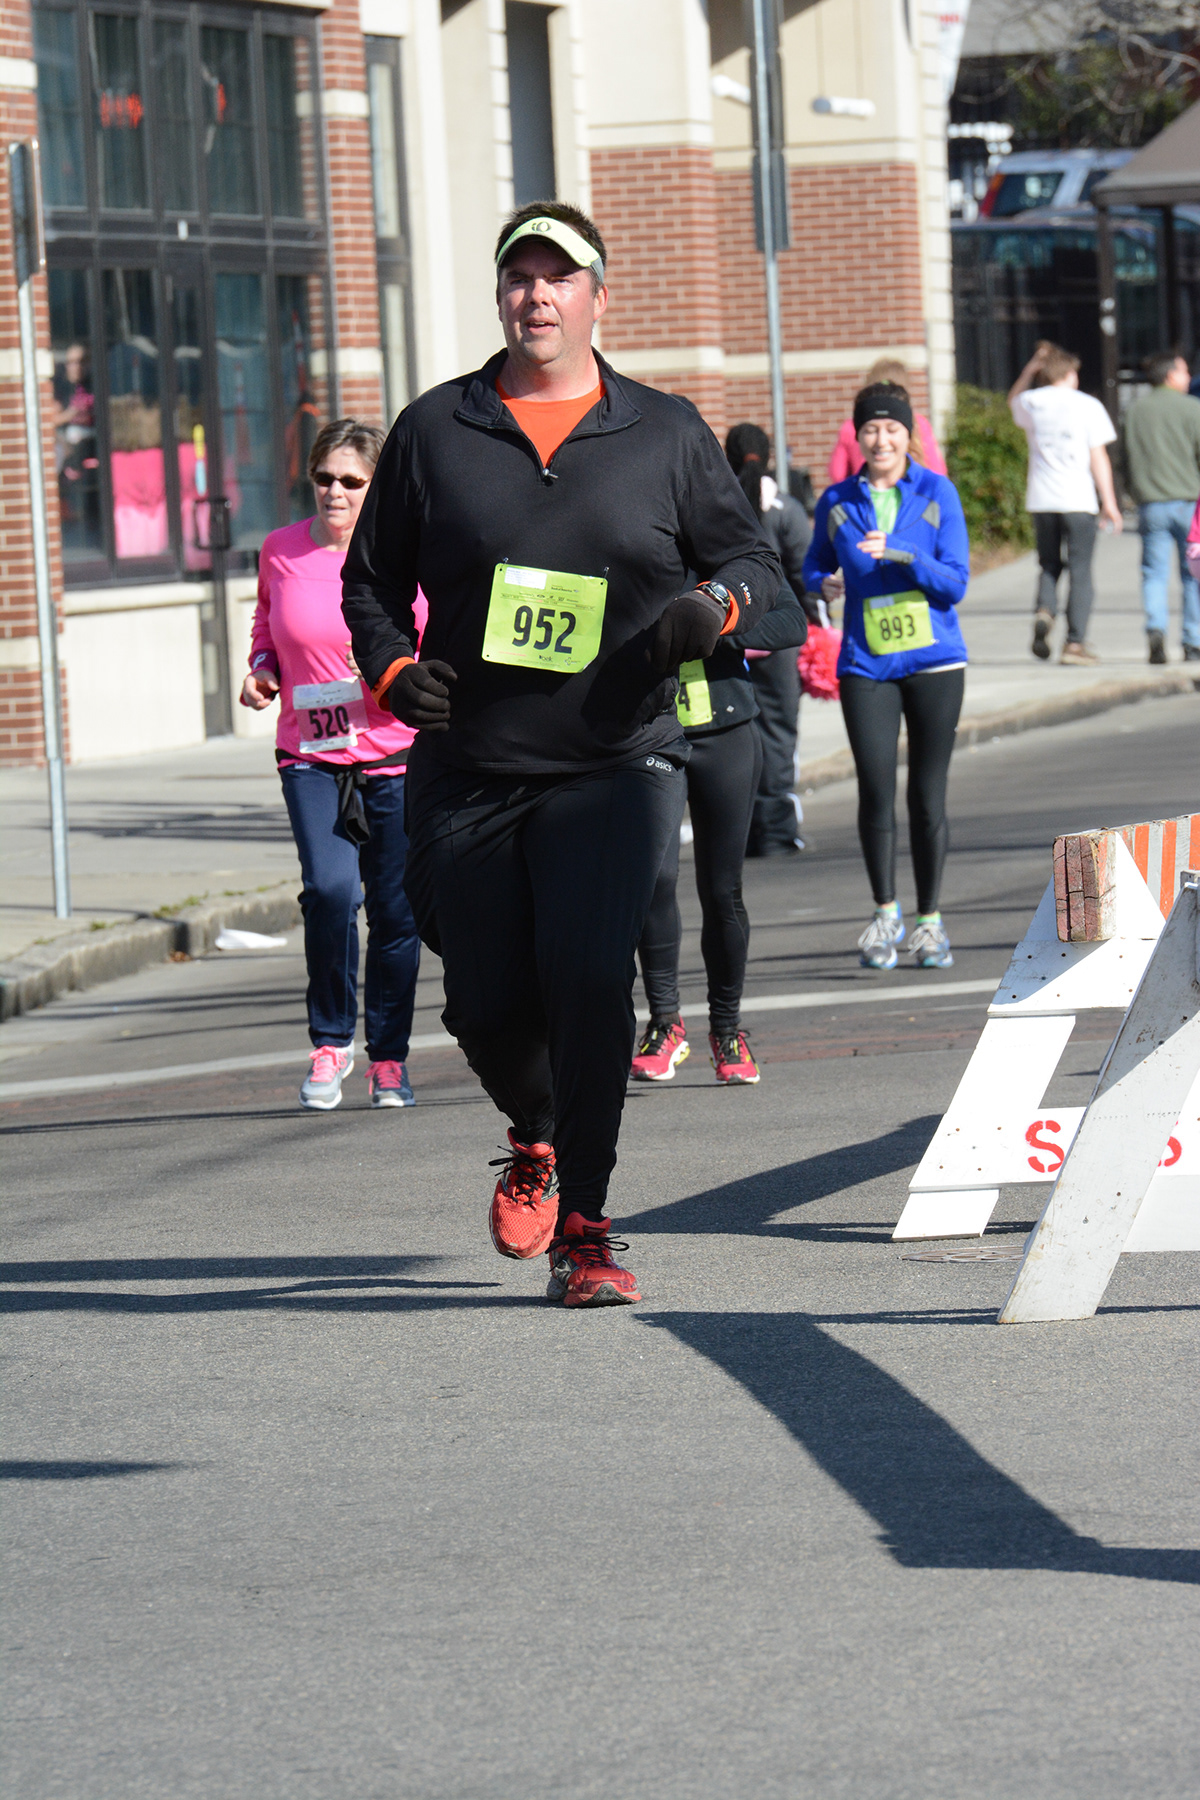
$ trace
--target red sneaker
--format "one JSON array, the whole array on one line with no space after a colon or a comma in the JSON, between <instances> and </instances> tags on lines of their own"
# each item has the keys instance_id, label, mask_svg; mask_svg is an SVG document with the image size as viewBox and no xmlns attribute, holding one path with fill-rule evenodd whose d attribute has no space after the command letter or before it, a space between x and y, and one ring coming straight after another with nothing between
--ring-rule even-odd
<instances>
[{"instance_id":1,"label":"red sneaker","mask_svg":"<svg viewBox=\"0 0 1200 1800\"><path fill-rule=\"evenodd\" d=\"M746 1034L739 1030L721 1037L710 1033L709 1040L711 1058L718 1082L727 1085L746 1084L750 1086L760 1081L760 1071L749 1050Z\"/></svg>"},{"instance_id":2,"label":"red sneaker","mask_svg":"<svg viewBox=\"0 0 1200 1800\"><path fill-rule=\"evenodd\" d=\"M632 1078L645 1081L664 1081L672 1079L677 1065L690 1055L684 1023L679 1020L669 1026L651 1024L646 1031L632 1065Z\"/></svg>"},{"instance_id":3,"label":"red sneaker","mask_svg":"<svg viewBox=\"0 0 1200 1800\"><path fill-rule=\"evenodd\" d=\"M550 1279L547 1288L547 1299L561 1301L565 1307L585 1307L636 1303L642 1298L633 1274L614 1261L611 1250L628 1250L626 1242L608 1238L610 1220L587 1221L577 1212L566 1218L561 1233L549 1247Z\"/></svg>"},{"instance_id":4,"label":"red sneaker","mask_svg":"<svg viewBox=\"0 0 1200 1800\"><path fill-rule=\"evenodd\" d=\"M548 1143L521 1144L509 1129L508 1135L512 1155L494 1160L489 1166L502 1168L489 1212L489 1228L494 1246L501 1255L521 1259L532 1259L547 1250L554 1236L557 1215L555 1153Z\"/></svg>"}]
</instances>

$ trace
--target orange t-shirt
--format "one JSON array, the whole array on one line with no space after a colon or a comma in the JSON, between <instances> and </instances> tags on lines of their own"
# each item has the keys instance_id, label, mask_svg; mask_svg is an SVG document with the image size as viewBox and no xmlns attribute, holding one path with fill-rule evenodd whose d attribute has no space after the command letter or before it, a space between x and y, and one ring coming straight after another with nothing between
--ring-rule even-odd
<instances>
[{"instance_id":1,"label":"orange t-shirt","mask_svg":"<svg viewBox=\"0 0 1200 1800\"><path fill-rule=\"evenodd\" d=\"M557 401L544 401L525 398L517 399L508 395L501 384L497 381L497 391L518 424L535 446L545 469L556 451L586 414L599 403L603 393L603 385L600 381L588 395Z\"/></svg>"}]
</instances>

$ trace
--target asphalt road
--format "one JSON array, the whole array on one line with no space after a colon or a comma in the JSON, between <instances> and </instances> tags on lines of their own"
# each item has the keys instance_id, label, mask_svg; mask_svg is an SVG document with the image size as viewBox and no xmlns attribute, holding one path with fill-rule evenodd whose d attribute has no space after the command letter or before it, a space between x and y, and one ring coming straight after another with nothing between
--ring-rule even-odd
<instances>
[{"instance_id":1,"label":"asphalt road","mask_svg":"<svg viewBox=\"0 0 1200 1800\"><path fill-rule=\"evenodd\" d=\"M807 802L814 851L792 863L747 866L754 939L748 997L801 996L810 1003L750 1014L765 1075L756 1090L715 1091L694 1006L694 1054L672 1086L632 1091L610 1206L628 1232L644 1305L580 1316L545 1306L543 1270L495 1258L484 1218L501 1124L451 1046L414 1052L415 1110L370 1114L359 1075L341 1112L307 1116L294 1103L304 1052L299 947L164 966L47 1008L0 1030L0 1129L5 1157L6 1669L3 1793L28 1800L1001 1800L1192 1800L1200 1764L1200 1440L1196 1418L1197 1258L1124 1257L1094 1322L1014 1329L993 1324L1015 1263L907 1261L888 1238L914 1166L980 1031L988 995L1043 888L1056 831L1192 810L1199 802L1200 709L1193 699L1157 702L963 754L952 777L954 841L944 904L958 963L946 973L867 976L851 952L867 910L848 786ZM1081 1025L1048 1098L1083 1103L1113 1020ZM985 1247L1017 1251L1039 1190L1007 1190ZM426 967L417 1032L438 1034L436 968ZM688 897L687 993L700 992L694 898Z\"/></svg>"}]
</instances>

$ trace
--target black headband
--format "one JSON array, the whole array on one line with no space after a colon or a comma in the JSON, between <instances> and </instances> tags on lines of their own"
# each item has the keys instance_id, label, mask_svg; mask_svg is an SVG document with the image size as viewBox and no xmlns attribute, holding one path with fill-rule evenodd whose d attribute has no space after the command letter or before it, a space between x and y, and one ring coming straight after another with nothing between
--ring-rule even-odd
<instances>
[{"instance_id":1,"label":"black headband","mask_svg":"<svg viewBox=\"0 0 1200 1800\"><path fill-rule=\"evenodd\" d=\"M905 390L893 384L880 382L861 391L856 398L853 415L853 424L856 435L865 423L873 419L890 418L902 424L911 435L913 428L913 417L911 403Z\"/></svg>"}]
</instances>

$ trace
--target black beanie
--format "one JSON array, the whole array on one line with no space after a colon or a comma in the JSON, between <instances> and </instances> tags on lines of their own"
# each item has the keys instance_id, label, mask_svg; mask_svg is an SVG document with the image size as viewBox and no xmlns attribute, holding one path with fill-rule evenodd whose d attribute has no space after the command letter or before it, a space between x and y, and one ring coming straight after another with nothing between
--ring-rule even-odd
<instances>
[{"instance_id":1,"label":"black beanie","mask_svg":"<svg viewBox=\"0 0 1200 1800\"><path fill-rule=\"evenodd\" d=\"M853 424L856 435L865 423L873 419L889 418L901 423L911 435L913 428L913 416L911 404L907 391L896 383L876 383L863 389L856 397L853 414Z\"/></svg>"}]
</instances>

